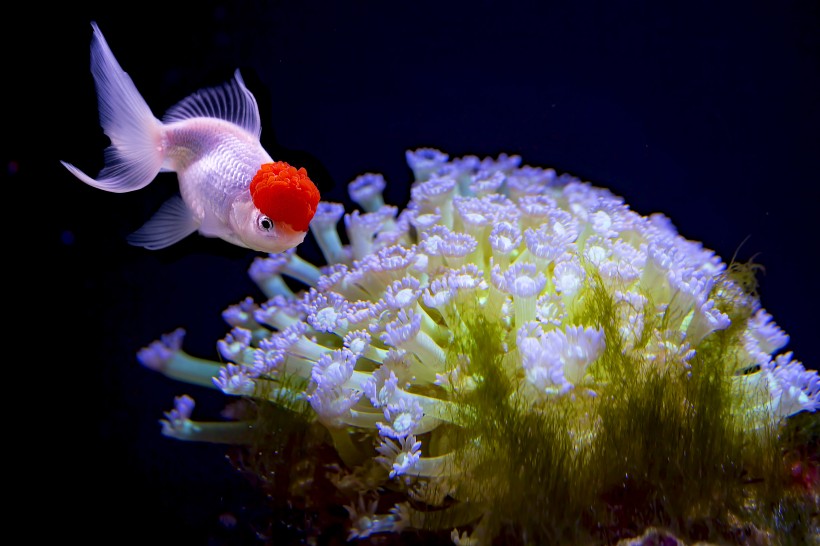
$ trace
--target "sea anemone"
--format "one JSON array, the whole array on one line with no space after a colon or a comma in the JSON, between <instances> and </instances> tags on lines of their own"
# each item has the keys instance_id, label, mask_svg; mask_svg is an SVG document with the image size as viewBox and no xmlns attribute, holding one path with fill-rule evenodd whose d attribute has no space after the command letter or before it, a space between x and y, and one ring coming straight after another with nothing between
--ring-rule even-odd
<instances>
[{"instance_id":1,"label":"sea anemone","mask_svg":"<svg viewBox=\"0 0 820 546\"><path fill-rule=\"evenodd\" d=\"M818 543L817 410L820 405L820 377L783 349L789 338L761 306L752 281L755 264L726 263L700 243L683 238L664 214L640 215L607 190L547 168L523 166L518 156L452 158L437 149L406 152L413 179L409 204L402 210L383 202L384 178L368 172L349 183L350 197L361 209L346 213L340 203L320 202L309 228L326 262L314 265L293 251L256 258L248 272L267 299L245 299L222 313L231 330L217 345L223 363L192 357L183 350L183 330L168 334L138 352L140 362L177 380L217 388L237 400L225 420L193 420L194 400L181 395L162 421L162 433L178 439L242 445L241 468L254 471L274 502L310 513L301 539L344 527L347 538L422 536L462 544L614 544L621 540L663 536L728 543Z\"/></svg>"}]
</instances>

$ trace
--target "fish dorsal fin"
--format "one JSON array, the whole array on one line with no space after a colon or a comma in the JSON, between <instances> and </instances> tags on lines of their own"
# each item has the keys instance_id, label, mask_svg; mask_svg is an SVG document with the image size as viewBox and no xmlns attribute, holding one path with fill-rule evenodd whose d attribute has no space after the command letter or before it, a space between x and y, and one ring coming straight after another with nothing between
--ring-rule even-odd
<instances>
[{"instance_id":1,"label":"fish dorsal fin","mask_svg":"<svg viewBox=\"0 0 820 546\"><path fill-rule=\"evenodd\" d=\"M195 232L199 228L198 223L181 197L177 195L167 200L149 220L136 231L127 237L127 241L131 244L153 250L165 248L181 240Z\"/></svg>"},{"instance_id":2,"label":"fish dorsal fin","mask_svg":"<svg viewBox=\"0 0 820 546\"><path fill-rule=\"evenodd\" d=\"M200 117L208 117L221 119L230 122L243 128L257 138L261 136L261 121L257 103L255 98L245 85L238 68L234 74L234 79L220 86L202 89L190 95L169 109L163 117L163 122L180 121Z\"/></svg>"}]
</instances>

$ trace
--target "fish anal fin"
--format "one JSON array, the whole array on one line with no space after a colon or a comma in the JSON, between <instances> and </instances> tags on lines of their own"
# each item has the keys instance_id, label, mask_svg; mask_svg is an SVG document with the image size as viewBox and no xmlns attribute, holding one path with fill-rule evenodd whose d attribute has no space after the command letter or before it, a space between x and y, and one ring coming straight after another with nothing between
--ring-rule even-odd
<instances>
[{"instance_id":1,"label":"fish anal fin","mask_svg":"<svg viewBox=\"0 0 820 546\"><path fill-rule=\"evenodd\" d=\"M136 231L127 237L128 243L137 246L152 250L162 249L180 241L195 232L199 226L193 215L181 197L177 195L167 200L147 222Z\"/></svg>"}]
</instances>

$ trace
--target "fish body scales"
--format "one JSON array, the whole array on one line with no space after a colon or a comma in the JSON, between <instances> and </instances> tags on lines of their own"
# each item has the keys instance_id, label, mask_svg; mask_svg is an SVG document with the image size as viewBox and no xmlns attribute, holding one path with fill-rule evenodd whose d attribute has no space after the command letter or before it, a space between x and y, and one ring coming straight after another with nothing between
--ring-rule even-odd
<instances>
[{"instance_id":1,"label":"fish body scales","mask_svg":"<svg viewBox=\"0 0 820 546\"><path fill-rule=\"evenodd\" d=\"M206 212L214 213L222 222L226 222L229 208L238 196L247 191L251 180L261 164L273 161L268 153L246 132L231 123L216 119L196 118L175 123L166 126L164 142L166 157L165 167L177 173L181 195L198 221L202 222Z\"/></svg>"}]
</instances>

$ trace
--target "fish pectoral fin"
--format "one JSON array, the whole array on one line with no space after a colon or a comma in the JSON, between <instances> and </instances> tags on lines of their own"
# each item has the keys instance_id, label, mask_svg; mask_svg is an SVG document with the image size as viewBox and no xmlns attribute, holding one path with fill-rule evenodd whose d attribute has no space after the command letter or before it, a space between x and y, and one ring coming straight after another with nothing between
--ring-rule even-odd
<instances>
[{"instance_id":1,"label":"fish pectoral fin","mask_svg":"<svg viewBox=\"0 0 820 546\"><path fill-rule=\"evenodd\" d=\"M177 195L166 201L154 215L139 229L127 237L127 243L153 250L165 248L185 238L195 232L199 226L193 215L181 197Z\"/></svg>"}]
</instances>

